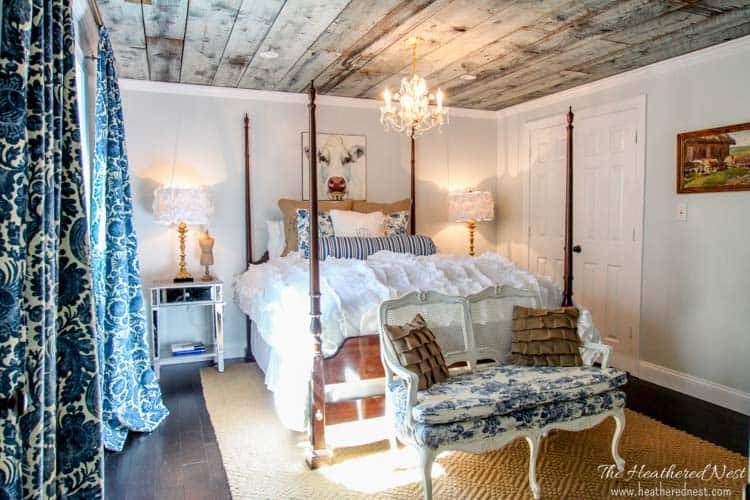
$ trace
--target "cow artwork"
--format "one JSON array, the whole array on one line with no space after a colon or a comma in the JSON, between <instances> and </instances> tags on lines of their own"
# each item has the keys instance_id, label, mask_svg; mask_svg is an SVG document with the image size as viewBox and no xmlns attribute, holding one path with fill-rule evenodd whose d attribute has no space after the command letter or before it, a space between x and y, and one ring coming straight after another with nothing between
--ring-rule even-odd
<instances>
[{"instance_id":1,"label":"cow artwork","mask_svg":"<svg viewBox=\"0 0 750 500\"><path fill-rule=\"evenodd\" d=\"M317 135L318 181L318 199L323 200L366 200L366 136L320 133ZM302 177L303 199L309 199L309 160L310 156L309 133L303 131L302 138L302 161L303 173Z\"/></svg>"}]
</instances>

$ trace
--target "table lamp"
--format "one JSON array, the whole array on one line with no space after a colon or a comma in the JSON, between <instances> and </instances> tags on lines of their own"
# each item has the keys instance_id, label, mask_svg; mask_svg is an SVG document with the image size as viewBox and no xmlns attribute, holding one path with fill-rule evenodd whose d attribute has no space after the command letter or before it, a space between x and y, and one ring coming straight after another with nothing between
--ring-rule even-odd
<instances>
[{"instance_id":1,"label":"table lamp","mask_svg":"<svg viewBox=\"0 0 750 500\"><path fill-rule=\"evenodd\" d=\"M477 222L484 221L492 221L494 218L494 205L492 193L479 191L458 191L449 193L449 216L451 221L458 222L466 222L469 230L469 255L474 255L474 234Z\"/></svg>"},{"instance_id":2,"label":"table lamp","mask_svg":"<svg viewBox=\"0 0 750 500\"><path fill-rule=\"evenodd\" d=\"M187 270L185 259L185 240L189 225L206 225L213 211L213 207L208 193L201 188L165 187L160 187L154 193L153 211L155 222L167 225L176 224L179 238L179 265L177 274L174 279L174 283L193 282L193 278Z\"/></svg>"}]
</instances>

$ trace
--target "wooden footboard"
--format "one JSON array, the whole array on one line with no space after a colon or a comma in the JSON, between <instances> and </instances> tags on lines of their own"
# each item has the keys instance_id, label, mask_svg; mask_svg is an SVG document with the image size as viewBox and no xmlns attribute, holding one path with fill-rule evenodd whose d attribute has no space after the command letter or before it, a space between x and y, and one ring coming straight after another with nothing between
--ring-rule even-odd
<instances>
[{"instance_id":1,"label":"wooden footboard","mask_svg":"<svg viewBox=\"0 0 750 500\"><path fill-rule=\"evenodd\" d=\"M310 436L311 445L306 452L306 460L311 469L330 464L332 453L326 442L326 425L347 422L384 415L384 371L380 357L379 335L366 335L346 339L335 354L324 359L320 355L319 345L313 359L313 369L311 381Z\"/></svg>"},{"instance_id":2,"label":"wooden footboard","mask_svg":"<svg viewBox=\"0 0 750 500\"><path fill-rule=\"evenodd\" d=\"M327 425L341 423L382 416L384 412L384 371L380 356L379 336L375 334L346 338L336 353L324 360L325 380L325 419Z\"/></svg>"}]
</instances>

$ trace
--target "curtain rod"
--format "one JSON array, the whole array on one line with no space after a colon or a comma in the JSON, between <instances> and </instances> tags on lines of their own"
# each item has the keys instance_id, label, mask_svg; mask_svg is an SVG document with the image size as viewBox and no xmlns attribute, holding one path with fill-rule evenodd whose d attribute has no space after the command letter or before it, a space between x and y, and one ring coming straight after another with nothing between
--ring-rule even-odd
<instances>
[{"instance_id":1,"label":"curtain rod","mask_svg":"<svg viewBox=\"0 0 750 500\"><path fill-rule=\"evenodd\" d=\"M89 5L91 10L94 17L94 19L98 27L101 28L104 24L99 10L98 5L96 0L89 0Z\"/></svg>"}]
</instances>

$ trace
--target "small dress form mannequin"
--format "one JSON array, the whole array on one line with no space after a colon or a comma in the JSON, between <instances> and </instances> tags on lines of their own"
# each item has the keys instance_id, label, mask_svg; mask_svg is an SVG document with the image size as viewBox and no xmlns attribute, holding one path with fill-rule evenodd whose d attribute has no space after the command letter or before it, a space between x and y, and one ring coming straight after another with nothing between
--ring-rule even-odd
<instances>
[{"instance_id":1,"label":"small dress form mannequin","mask_svg":"<svg viewBox=\"0 0 750 500\"><path fill-rule=\"evenodd\" d=\"M200 263L204 268L204 274L200 280L206 282L213 281L214 277L210 273L209 266L214 265L213 248L216 240L210 236L207 229L203 236L199 239L199 243L201 250Z\"/></svg>"}]
</instances>

